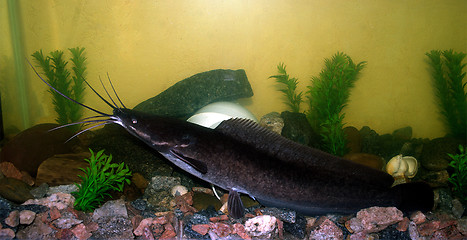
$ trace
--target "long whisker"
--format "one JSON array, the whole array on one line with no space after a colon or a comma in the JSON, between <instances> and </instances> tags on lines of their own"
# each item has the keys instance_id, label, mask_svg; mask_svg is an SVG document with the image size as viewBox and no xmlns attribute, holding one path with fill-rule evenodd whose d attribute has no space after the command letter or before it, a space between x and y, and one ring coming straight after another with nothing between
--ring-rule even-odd
<instances>
[{"instance_id":1,"label":"long whisker","mask_svg":"<svg viewBox=\"0 0 467 240\"><path fill-rule=\"evenodd\" d=\"M86 83L88 87L90 87L93 92L102 100L109 106L113 109L115 109L115 106L114 106L110 103L97 92L87 81L83 79L85 83ZM109 116L111 115L106 115Z\"/></svg>"},{"instance_id":2,"label":"long whisker","mask_svg":"<svg viewBox=\"0 0 467 240\"><path fill-rule=\"evenodd\" d=\"M53 86L43 79L33 66L29 61L30 60L26 59L28 63L31 67L37 76L46 84L52 89L59 94L69 100L86 108L99 114L101 114L105 116L112 116L108 114L107 114L90 107L79 102L67 96L56 89ZM87 81L85 81L88 86L92 88ZM93 90L100 98L100 95L93 89ZM105 101L104 98L103 100ZM108 103L107 100L106 102Z\"/></svg>"},{"instance_id":3,"label":"long whisker","mask_svg":"<svg viewBox=\"0 0 467 240\"><path fill-rule=\"evenodd\" d=\"M107 71L107 77L110 84L115 95L120 103L123 107L123 108L127 108L126 107L121 100L118 95L110 79L109 74Z\"/></svg>"},{"instance_id":4,"label":"long whisker","mask_svg":"<svg viewBox=\"0 0 467 240\"><path fill-rule=\"evenodd\" d=\"M66 141L64 142L66 143L72 139L85 132L95 128L98 127L108 124L114 123L111 121L106 121L108 122L104 122L91 127L85 129L80 131L79 132L75 134Z\"/></svg>"},{"instance_id":5,"label":"long whisker","mask_svg":"<svg viewBox=\"0 0 467 240\"><path fill-rule=\"evenodd\" d=\"M119 107L118 106L110 95L105 86L103 82L100 77L99 75L99 79L102 86L107 95L115 107L113 108L116 109L116 108L119 109Z\"/></svg>"},{"instance_id":6,"label":"long whisker","mask_svg":"<svg viewBox=\"0 0 467 240\"><path fill-rule=\"evenodd\" d=\"M105 122L114 122L110 119L98 119L94 120L91 120L76 122L63 125L58 126L47 131L54 131L58 129L75 125L84 124L94 123Z\"/></svg>"}]
</instances>

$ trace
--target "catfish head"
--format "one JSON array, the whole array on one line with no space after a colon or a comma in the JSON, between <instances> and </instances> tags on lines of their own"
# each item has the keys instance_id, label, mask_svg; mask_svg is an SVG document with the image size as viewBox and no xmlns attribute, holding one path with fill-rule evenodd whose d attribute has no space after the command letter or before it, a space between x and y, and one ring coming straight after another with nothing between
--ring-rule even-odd
<instances>
[{"instance_id":1,"label":"catfish head","mask_svg":"<svg viewBox=\"0 0 467 240\"><path fill-rule=\"evenodd\" d=\"M154 115L132 110L125 108L117 108L113 110L112 122L120 125L124 128L131 134L144 142L157 151L169 160L181 168L201 178L207 171L207 165L203 160L196 157L197 140L202 136L209 135L213 130L191 123L179 119Z\"/></svg>"}]
</instances>

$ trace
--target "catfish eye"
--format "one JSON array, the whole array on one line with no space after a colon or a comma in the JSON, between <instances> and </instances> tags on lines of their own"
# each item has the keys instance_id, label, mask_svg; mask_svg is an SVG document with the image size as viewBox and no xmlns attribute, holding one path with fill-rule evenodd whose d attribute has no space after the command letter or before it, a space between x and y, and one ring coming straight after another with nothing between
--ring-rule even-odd
<instances>
[{"instance_id":1,"label":"catfish eye","mask_svg":"<svg viewBox=\"0 0 467 240\"><path fill-rule=\"evenodd\" d=\"M137 119L134 119L133 117L132 122L133 124L137 124L138 123Z\"/></svg>"}]
</instances>

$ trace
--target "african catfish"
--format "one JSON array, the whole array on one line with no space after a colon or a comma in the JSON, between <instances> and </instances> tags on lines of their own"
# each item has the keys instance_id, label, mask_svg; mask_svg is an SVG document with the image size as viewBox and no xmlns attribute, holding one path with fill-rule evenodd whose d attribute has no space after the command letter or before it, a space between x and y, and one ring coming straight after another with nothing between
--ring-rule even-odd
<instances>
[{"instance_id":1,"label":"african catfish","mask_svg":"<svg viewBox=\"0 0 467 240\"><path fill-rule=\"evenodd\" d=\"M112 123L120 125L132 135L144 142L171 162L185 171L203 180L229 191L228 207L229 213L232 217L238 218L243 216L244 210L239 193L247 194L264 205L291 209L307 215L331 213L352 213L364 208L374 206L394 206L405 211L417 210L428 211L433 207L433 193L430 187L423 183L409 183L391 187L394 178L384 172L351 162L336 156L291 141L248 120L240 119L232 119L224 121L215 129L207 128L178 119L151 115L127 109L114 92L123 107L119 107L106 91L112 103L108 102L88 84L95 93L113 109L113 114L107 114L80 103L59 92L41 78L51 88L66 98L99 114L95 119L89 119L80 123L96 123L97 126Z\"/></svg>"}]
</instances>

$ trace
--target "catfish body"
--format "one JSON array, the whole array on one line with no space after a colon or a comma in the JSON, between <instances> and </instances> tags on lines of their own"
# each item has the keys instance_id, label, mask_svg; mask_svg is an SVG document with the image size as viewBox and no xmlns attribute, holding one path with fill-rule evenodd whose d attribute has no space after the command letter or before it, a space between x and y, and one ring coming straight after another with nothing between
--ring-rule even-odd
<instances>
[{"instance_id":1,"label":"catfish body","mask_svg":"<svg viewBox=\"0 0 467 240\"><path fill-rule=\"evenodd\" d=\"M237 192L247 194L264 205L292 209L308 215L331 213L350 213L369 206L392 206L422 210L430 210L433 204L432 190L424 184L406 184L392 189L393 178L384 172L351 162L324 152L295 143L249 121L240 119L226 120L215 129L211 129L177 119L149 115L126 109L114 110L114 116L118 119L117 123L124 127L130 133L143 141L179 167L197 177L229 191L233 197L238 196ZM240 199L228 199L234 202ZM236 215L242 215L239 211Z\"/></svg>"}]
</instances>

